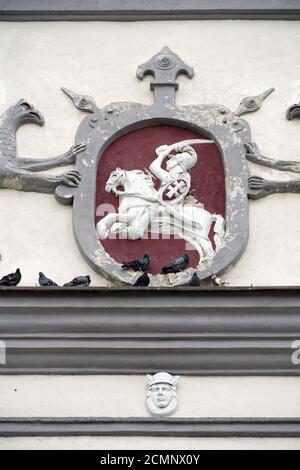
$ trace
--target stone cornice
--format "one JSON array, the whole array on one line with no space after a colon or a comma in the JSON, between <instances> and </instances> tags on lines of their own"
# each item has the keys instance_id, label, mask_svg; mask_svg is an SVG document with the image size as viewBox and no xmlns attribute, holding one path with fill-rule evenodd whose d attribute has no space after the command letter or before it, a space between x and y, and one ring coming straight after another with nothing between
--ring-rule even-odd
<instances>
[{"instance_id":1,"label":"stone cornice","mask_svg":"<svg viewBox=\"0 0 300 470\"><path fill-rule=\"evenodd\" d=\"M231 288L221 289L187 288L174 289L92 288L6 288L0 290L0 339L7 345L7 364L0 366L0 374L108 374L144 374L166 369L169 373L199 375L300 375L300 365L294 365L291 359L293 351L292 343L300 338L300 288Z\"/></svg>"},{"instance_id":2,"label":"stone cornice","mask_svg":"<svg viewBox=\"0 0 300 470\"><path fill-rule=\"evenodd\" d=\"M227 0L184 0L162 0L158 1L140 0L86 0L82 2L74 2L74 0L26 0L0 0L0 20L5 21L81 21L85 20L90 21L96 20L109 21L181 20L226 19L243 19L292 20L300 18L300 7L298 0L290 0L286 2L279 0Z\"/></svg>"},{"instance_id":3,"label":"stone cornice","mask_svg":"<svg viewBox=\"0 0 300 470\"><path fill-rule=\"evenodd\" d=\"M179 437L300 437L300 418L174 418L168 419L142 418L75 418L0 418L0 436L5 437L54 436L144 436Z\"/></svg>"}]
</instances>

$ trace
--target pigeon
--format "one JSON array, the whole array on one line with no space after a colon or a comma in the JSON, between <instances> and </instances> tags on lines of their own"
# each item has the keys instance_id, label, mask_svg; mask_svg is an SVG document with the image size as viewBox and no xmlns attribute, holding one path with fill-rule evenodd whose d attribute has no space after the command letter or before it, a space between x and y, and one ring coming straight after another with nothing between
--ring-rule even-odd
<instances>
[{"instance_id":1,"label":"pigeon","mask_svg":"<svg viewBox=\"0 0 300 470\"><path fill-rule=\"evenodd\" d=\"M135 271L146 271L151 261L151 259L147 251L144 254L143 258L139 258L128 262L126 262L121 266L123 270L124 269L132 269Z\"/></svg>"},{"instance_id":2,"label":"pigeon","mask_svg":"<svg viewBox=\"0 0 300 470\"><path fill-rule=\"evenodd\" d=\"M91 282L90 276L88 275L84 276L80 276L76 277L71 281L67 283L64 284L64 286L89 286Z\"/></svg>"},{"instance_id":3,"label":"pigeon","mask_svg":"<svg viewBox=\"0 0 300 470\"><path fill-rule=\"evenodd\" d=\"M213 281L214 286L219 287L224 287L229 286L229 283L216 275L217 274L213 274L211 277L212 283Z\"/></svg>"},{"instance_id":4,"label":"pigeon","mask_svg":"<svg viewBox=\"0 0 300 470\"><path fill-rule=\"evenodd\" d=\"M53 281L49 278L46 277L43 272L39 272L39 285L43 287L56 286L58 286L58 284Z\"/></svg>"},{"instance_id":5,"label":"pigeon","mask_svg":"<svg viewBox=\"0 0 300 470\"><path fill-rule=\"evenodd\" d=\"M6 275L0 279L0 286L17 286L19 283L21 279L21 273L19 268L18 268L15 273L13 273Z\"/></svg>"},{"instance_id":6,"label":"pigeon","mask_svg":"<svg viewBox=\"0 0 300 470\"><path fill-rule=\"evenodd\" d=\"M145 272L140 276L139 276L134 285L134 286L141 287L145 287L149 285L150 283L150 279L148 275L149 274Z\"/></svg>"},{"instance_id":7,"label":"pigeon","mask_svg":"<svg viewBox=\"0 0 300 470\"><path fill-rule=\"evenodd\" d=\"M162 271L165 273L176 273L181 271L187 268L189 264L189 256L186 254L180 258L175 260L168 264L164 266L163 265Z\"/></svg>"},{"instance_id":8,"label":"pigeon","mask_svg":"<svg viewBox=\"0 0 300 470\"><path fill-rule=\"evenodd\" d=\"M191 278L186 285L189 286L197 287L200 286L201 281L200 280L197 273L197 270L195 270Z\"/></svg>"}]
</instances>

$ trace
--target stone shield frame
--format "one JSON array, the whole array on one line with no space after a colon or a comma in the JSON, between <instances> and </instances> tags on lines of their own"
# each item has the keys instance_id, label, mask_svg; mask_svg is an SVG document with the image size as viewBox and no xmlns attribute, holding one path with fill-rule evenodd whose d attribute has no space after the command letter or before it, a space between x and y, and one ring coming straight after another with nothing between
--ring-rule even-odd
<instances>
[{"instance_id":1,"label":"stone shield frame","mask_svg":"<svg viewBox=\"0 0 300 470\"><path fill-rule=\"evenodd\" d=\"M154 103L150 105L128 102L111 104L100 110L91 97L76 94L66 89L62 90L72 99L76 108L92 113L81 122L76 135L76 144L84 140L87 144L86 151L77 158L76 169L81 173L82 181L77 189L58 186L55 194L58 201L64 204L73 204L73 225L76 241L82 254L92 268L117 285L132 285L138 277L137 273L122 270L120 265L105 251L97 234L95 224L95 201L97 168L102 155L109 145L121 136L133 130L159 124L165 124L188 128L214 140L222 156L225 176L226 202L226 232L223 245L213 258L210 265L197 266L199 279L209 278L213 273L222 273L236 263L245 249L248 238L248 169L245 156L245 145L252 140L249 125L223 105L212 104L179 106L175 105L175 91L179 88L176 78L181 72L193 78L193 69L182 62L180 58L166 47L149 61L138 67L137 76L140 80L147 74L153 75L154 79L149 86L154 92ZM187 285L195 269L190 268L178 274L151 275L151 285L166 286Z\"/></svg>"}]
</instances>

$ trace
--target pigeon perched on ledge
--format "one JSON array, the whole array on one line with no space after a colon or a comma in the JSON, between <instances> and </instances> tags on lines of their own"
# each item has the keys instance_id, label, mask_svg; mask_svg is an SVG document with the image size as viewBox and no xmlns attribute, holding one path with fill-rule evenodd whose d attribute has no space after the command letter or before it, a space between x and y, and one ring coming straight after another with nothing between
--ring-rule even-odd
<instances>
[{"instance_id":1,"label":"pigeon perched on ledge","mask_svg":"<svg viewBox=\"0 0 300 470\"><path fill-rule=\"evenodd\" d=\"M39 285L43 287L56 286L58 286L58 284L51 280L52 279L46 277L43 272L40 272L39 275Z\"/></svg>"},{"instance_id":2,"label":"pigeon perched on ledge","mask_svg":"<svg viewBox=\"0 0 300 470\"><path fill-rule=\"evenodd\" d=\"M150 283L150 279L147 273L143 273L142 275L138 277L134 285L134 286L141 287L147 287Z\"/></svg>"},{"instance_id":3,"label":"pigeon perched on ledge","mask_svg":"<svg viewBox=\"0 0 300 470\"><path fill-rule=\"evenodd\" d=\"M195 270L191 278L186 285L187 286L196 287L200 286L201 282L198 276L197 271L198 270Z\"/></svg>"},{"instance_id":4,"label":"pigeon perched on ledge","mask_svg":"<svg viewBox=\"0 0 300 470\"><path fill-rule=\"evenodd\" d=\"M88 275L84 276L80 276L76 277L71 281L67 283L64 284L64 286L89 286L91 282L90 276Z\"/></svg>"},{"instance_id":5,"label":"pigeon perched on ledge","mask_svg":"<svg viewBox=\"0 0 300 470\"><path fill-rule=\"evenodd\" d=\"M145 252L143 258L139 258L131 261L125 262L124 263L121 267L123 268L121 269L132 269L135 271L146 271L151 261L151 259L148 253L149 252Z\"/></svg>"},{"instance_id":6,"label":"pigeon perched on ledge","mask_svg":"<svg viewBox=\"0 0 300 470\"><path fill-rule=\"evenodd\" d=\"M189 256L186 254L181 257L164 266L163 265L162 271L165 273L177 273L187 268L189 264Z\"/></svg>"},{"instance_id":7,"label":"pigeon perched on ledge","mask_svg":"<svg viewBox=\"0 0 300 470\"><path fill-rule=\"evenodd\" d=\"M21 280L21 273L19 268L18 268L15 273L11 273L2 277L2 279L0 279L0 286L8 286L12 287L13 286L17 286Z\"/></svg>"}]
</instances>

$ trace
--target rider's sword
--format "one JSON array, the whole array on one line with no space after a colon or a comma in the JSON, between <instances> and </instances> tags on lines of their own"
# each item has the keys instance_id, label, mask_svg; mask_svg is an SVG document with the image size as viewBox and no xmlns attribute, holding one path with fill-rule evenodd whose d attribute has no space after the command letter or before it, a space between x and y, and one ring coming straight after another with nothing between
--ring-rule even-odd
<instances>
[{"instance_id":1,"label":"rider's sword","mask_svg":"<svg viewBox=\"0 0 300 470\"><path fill-rule=\"evenodd\" d=\"M177 145L180 144L188 145L199 144L211 144L216 143L212 140L200 139L188 139L190 140L186 140L175 143L171 145L167 146L169 152L176 148Z\"/></svg>"},{"instance_id":2,"label":"rider's sword","mask_svg":"<svg viewBox=\"0 0 300 470\"><path fill-rule=\"evenodd\" d=\"M191 145L192 144L199 144L214 143L214 141L213 140L199 139L190 139L188 140L180 141L180 142L173 144L169 147L173 147L180 143L181 144Z\"/></svg>"}]
</instances>

